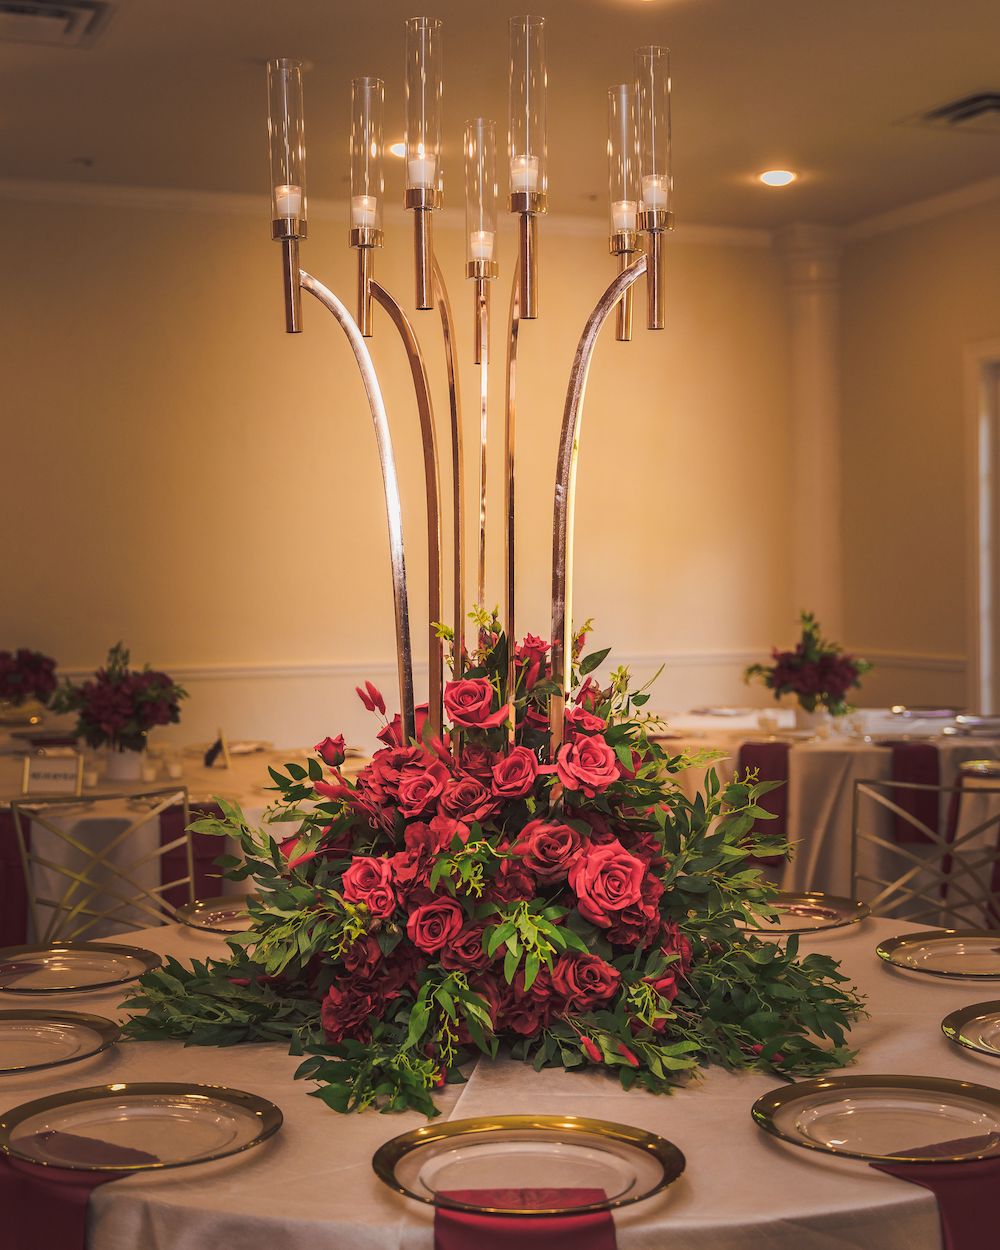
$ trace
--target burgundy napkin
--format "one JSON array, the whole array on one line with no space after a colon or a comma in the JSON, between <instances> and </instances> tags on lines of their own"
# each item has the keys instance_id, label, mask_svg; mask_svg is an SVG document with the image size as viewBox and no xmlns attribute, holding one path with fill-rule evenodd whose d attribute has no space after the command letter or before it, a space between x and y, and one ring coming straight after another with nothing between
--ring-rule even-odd
<instances>
[{"instance_id":1,"label":"burgundy napkin","mask_svg":"<svg viewBox=\"0 0 1000 1250\"><path fill-rule=\"evenodd\" d=\"M748 769L757 771L759 781L780 781L784 784L762 796L758 801L758 806L774 815L775 819L761 823L755 827L755 834L784 839L787 835L787 825L789 758L790 744L786 742L750 742L741 744L738 756L738 769L741 776ZM757 863L769 865L782 864L786 858L782 855L757 857Z\"/></svg>"},{"instance_id":2,"label":"burgundy napkin","mask_svg":"<svg viewBox=\"0 0 1000 1250\"><path fill-rule=\"evenodd\" d=\"M95 1188L118 1177L118 1173L70 1170L34 1164L0 1154L0 1250L86 1250L86 1223L89 1198ZM151 1154L74 1135L49 1131L38 1134L37 1138L50 1146L57 1145L61 1153L77 1162L154 1163L159 1159Z\"/></svg>"},{"instance_id":3,"label":"burgundy napkin","mask_svg":"<svg viewBox=\"0 0 1000 1250\"><path fill-rule=\"evenodd\" d=\"M614 1223L609 1212L532 1217L497 1215L458 1211L436 1207L434 1224L435 1250L510 1250L513 1245L529 1250L617 1250ZM509 1207L539 1208L553 1201L563 1202L570 1200L583 1204L604 1201L606 1197L604 1189L560 1188L556 1189L477 1189L442 1191L442 1196L465 1202L494 1202Z\"/></svg>"},{"instance_id":4,"label":"burgundy napkin","mask_svg":"<svg viewBox=\"0 0 1000 1250\"><path fill-rule=\"evenodd\" d=\"M940 786L940 762L938 750L934 744L912 741L885 743L892 751L892 780L896 782L934 786ZM890 796L892 801L910 815L935 831L939 831L939 795L937 791L925 790L893 789ZM931 839L902 816L894 815L894 835L896 843L905 844L929 843Z\"/></svg>"},{"instance_id":5,"label":"burgundy napkin","mask_svg":"<svg viewBox=\"0 0 1000 1250\"><path fill-rule=\"evenodd\" d=\"M936 1164L932 1162L870 1164L874 1169L929 1189L937 1200L941 1225L943 1250L981 1250L996 1243L996 1231L1000 1222L1000 1156L988 1159ZM994 1144L997 1139L996 1133L988 1136L953 1140L914 1150L913 1154L950 1155L966 1152L975 1147Z\"/></svg>"}]
</instances>

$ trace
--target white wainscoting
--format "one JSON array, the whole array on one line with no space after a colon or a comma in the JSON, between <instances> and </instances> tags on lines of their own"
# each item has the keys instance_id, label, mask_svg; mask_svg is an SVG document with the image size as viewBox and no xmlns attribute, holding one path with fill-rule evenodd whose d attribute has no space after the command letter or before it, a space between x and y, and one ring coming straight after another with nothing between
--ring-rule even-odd
<instances>
[{"instance_id":1,"label":"white wainscoting","mask_svg":"<svg viewBox=\"0 0 1000 1250\"><path fill-rule=\"evenodd\" d=\"M362 706L354 691L366 678L380 687L390 708L396 707L394 664L384 659L371 661L230 666L161 666L189 691L180 726L156 732L154 740L177 743L210 739L221 726L231 738L266 738L281 746L309 745L326 735L343 732L348 742L370 749L376 745L377 722ZM654 685L650 708L663 712L713 704L766 706L769 697L761 686L745 686L741 676L746 665L765 657L762 652L715 651L678 653L665 660L658 656L612 653L611 662L629 665L639 685L652 677L662 662L665 668ZM926 705L964 702L965 657L867 651L859 647L855 652L866 655L876 666L866 678L860 704L882 707L898 701ZM419 696L426 691L426 665L418 665L414 676ZM77 681L89 673L71 670L64 673Z\"/></svg>"}]
</instances>

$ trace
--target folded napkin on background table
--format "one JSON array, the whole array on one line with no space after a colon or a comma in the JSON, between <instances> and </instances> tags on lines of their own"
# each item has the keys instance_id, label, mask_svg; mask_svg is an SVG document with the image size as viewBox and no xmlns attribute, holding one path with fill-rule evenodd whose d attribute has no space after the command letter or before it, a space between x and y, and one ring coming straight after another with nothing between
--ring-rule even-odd
<instances>
[{"instance_id":1,"label":"folded napkin on background table","mask_svg":"<svg viewBox=\"0 0 1000 1250\"><path fill-rule=\"evenodd\" d=\"M436 1207L434 1224L435 1250L509 1250L512 1245L549 1250L617 1250L614 1223L609 1212L528 1217L458 1211ZM483 1203L492 1202L509 1207L539 1208L554 1200L584 1204L605 1201L606 1195L602 1189L560 1189L483 1189L442 1191L442 1196L457 1201Z\"/></svg>"},{"instance_id":2,"label":"folded napkin on background table","mask_svg":"<svg viewBox=\"0 0 1000 1250\"><path fill-rule=\"evenodd\" d=\"M738 757L738 771L741 776L748 769L757 772L759 781L780 781L784 784L762 796L757 805L772 814L775 819L758 824L754 831L759 835L785 839L787 834L789 760L790 745L787 741L759 742L748 741L740 746ZM756 862L768 865L775 865L784 862L784 855L759 857Z\"/></svg>"},{"instance_id":3,"label":"folded napkin on background table","mask_svg":"<svg viewBox=\"0 0 1000 1250\"><path fill-rule=\"evenodd\" d=\"M931 743L911 741L885 742L892 752L891 776L894 782L934 786L940 786L940 759L937 746ZM891 801L935 832L939 831L940 813L938 792L933 790L894 789L891 793ZM899 844L930 843L931 839L903 816L894 815L894 839Z\"/></svg>"},{"instance_id":4,"label":"folded napkin on background table","mask_svg":"<svg viewBox=\"0 0 1000 1250\"><path fill-rule=\"evenodd\" d=\"M89 1198L95 1188L128 1173L71 1170L34 1164L0 1154L0 1250L86 1250L86 1227ZM49 1148L81 1163L112 1162L122 1165L160 1162L155 1155L75 1135L50 1131L36 1135Z\"/></svg>"},{"instance_id":5,"label":"folded napkin on background table","mask_svg":"<svg viewBox=\"0 0 1000 1250\"><path fill-rule=\"evenodd\" d=\"M943 1250L983 1250L997 1244L1000 1221L1000 1156L988 1159L963 1162L872 1163L872 1168L931 1190L937 1200L941 1224ZM984 1138L958 1139L915 1150L914 1154L946 1156L964 1153L978 1144L990 1144L996 1141L996 1133Z\"/></svg>"}]
</instances>

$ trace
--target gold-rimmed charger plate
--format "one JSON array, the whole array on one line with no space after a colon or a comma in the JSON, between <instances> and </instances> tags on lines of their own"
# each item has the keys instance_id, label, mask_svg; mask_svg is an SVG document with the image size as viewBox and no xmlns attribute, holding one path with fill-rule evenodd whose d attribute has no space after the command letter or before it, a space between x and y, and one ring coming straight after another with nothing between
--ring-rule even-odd
<instances>
[{"instance_id":1,"label":"gold-rimmed charger plate","mask_svg":"<svg viewBox=\"0 0 1000 1250\"><path fill-rule=\"evenodd\" d=\"M113 987L133 981L162 963L161 956L142 948L110 943L77 941L0 948L0 992L23 994L44 994L91 991Z\"/></svg>"},{"instance_id":2,"label":"gold-rimmed charger plate","mask_svg":"<svg viewBox=\"0 0 1000 1250\"><path fill-rule=\"evenodd\" d=\"M121 1173L186 1166L225 1158L256 1146L277 1132L284 1120L280 1109L269 1101L245 1091L210 1085L150 1082L109 1084L78 1089L27 1102L0 1116L0 1152L39 1165L73 1170Z\"/></svg>"},{"instance_id":3,"label":"gold-rimmed charger plate","mask_svg":"<svg viewBox=\"0 0 1000 1250\"><path fill-rule=\"evenodd\" d=\"M190 927L204 931L223 934L242 932L250 928L253 922L247 908L248 896L234 895L194 901L179 908L177 914L180 922Z\"/></svg>"},{"instance_id":4,"label":"gold-rimmed charger plate","mask_svg":"<svg viewBox=\"0 0 1000 1250\"><path fill-rule=\"evenodd\" d=\"M976 1003L952 1012L941 1021L942 1032L952 1042L969 1050L995 1058L1000 1058L1000 1000Z\"/></svg>"},{"instance_id":5,"label":"gold-rimmed charger plate","mask_svg":"<svg viewBox=\"0 0 1000 1250\"><path fill-rule=\"evenodd\" d=\"M615 1209L649 1198L669 1186L684 1171L685 1157L673 1143L646 1131L617 1123L572 1116L518 1115L485 1117L432 1124L398 1136L379 1148L372 1160L375 1172L389 1188L417 1201L460 1211L519 1216L577 1214ZM568 1198L568 1191L578 1191L575 1199Z\"/></svg>"},{"instance_id":6,"label":"gold-rimmed charger plate","mask_svg":"<svg viewBox=\"0 0 1000 1250\"><path fill-rule=\"evenodd\" d=\"M761 917L759 926L741 921L736 923L738 928L763 935L817 932L852 925L865 919L872 912L869 905L854 899L817 892L790 892L780 891L767 901L783 913L774 921Z\"/></svg>"},{"instance_id":7,"label":"gold-rimmed charger plate","mask_svg":"<svg viewBox=\"0 0 1000 1250\"><path fill-rule=\"evenodd\" d=\"M1000 1090L964 1081L906 1075L824 1077L780 1087L759 1098L752 1107L751 1116L761 1129L793 1145L840 1156L870 1161L927 1162L958 1162L1000 1157Z\"/></svg>"},{"instance_id":8,"label":"gold-rimmed charger plate","mask_svg":"<svg viewBox=\"0 0 1000 1250\"><path fill-rule=\"evenodd\" d=\"M1000 930L965 930L935 929L899 935L877 944L876 954L887 963L902 969L940 977L963 979L1000 979Z\"/></svg>"},{"instance_id":9,"label":"gold-rimmed charger plate","mask_svg":"<svg viewBox=\"0 0 1000 1250\"><path fill-rule=\"evenodd\" d=\"M120 1025L103 1017L84 1013L26 1008L0 1011L0 1074L11 1074L55 1067L92 1057L114 1044L121 1035Z\"/></svg>"}]
</instances>

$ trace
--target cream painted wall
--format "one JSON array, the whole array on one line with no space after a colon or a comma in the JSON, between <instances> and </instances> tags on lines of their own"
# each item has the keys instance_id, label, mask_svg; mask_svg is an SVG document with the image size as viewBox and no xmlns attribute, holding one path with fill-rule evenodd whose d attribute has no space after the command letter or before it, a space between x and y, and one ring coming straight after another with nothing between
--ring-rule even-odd
<instances>
[{"instance_id":1,"label":"cream painted wall","mask_svg":"<svg viewBox=\"0 0 1000 1250\"><path fill-rule=\"evenodd\" d=\"M0 495L5 558L0 644L41 646L71 669L91 668L118 637L127 640L135 658L186 672L193 694L181 736L202 735L222 720L232 735L260 734L292 741L341 726L362 733L346 692L370 666L390 688L391 608L384 520L370 420L346 342L327 315L310 301L301 337L282 333L278 249L268 240L267 224L233 199L179 205L34 201L21 189L22 199L0 199L0 241L4 488ZM577 614L597 617L596 635L644 669L673 660L656 698L662 708L748 697L737 677L744 661L790 633L788 468L787 335L780 265L764 237L681 229L669 252L669 329L655 336L639 329L631 346L602 342L595 361L584 428L579 489ZM521 331L518 477L521 626L547 635L552 481L566 375L584 318L613 271L600 229L552 219L543 223L542 318ZM400 353L383 322L373 348L384 377L403 478L413 619L423 616L425 564L417 424ZM346 298L353 291L353 261L341 221L318 218L302 262ZM467 363L471 355L471 312L459 232L445 213L437 233ZM412 308L409 223L390 223L378 278ZM443 370L432 313L416 315L442 399ZM474 370L464 368L469 483L474 482ZM494 355L501 354L507 281L496 284ZM489 584L499 596L499 527L494 523ZM498 451L502 370L496 370L492 437ZM506 236L501 261L509 275L513 238ZM499 473L490 503L499 518Z\"/></svg>"},{"instance_id":2,"label":"cream painted wall","mask_svg":"<svg viewBox=\"0 0 1000 1250\"><path fill-rule=\"evenodd\" d=\"M975 699L966 686L967 623L969 534L967 525L969 439L963 357L969 345L1000 336L1000 196L991 201L854 240L845 251L843 273L843 511L846 635L855 648L939 656L940 667L909 681L910 695L892 694L886 674L874 673L867 684L873 696L919 701Z\"/></svg>"}]
</instances>

